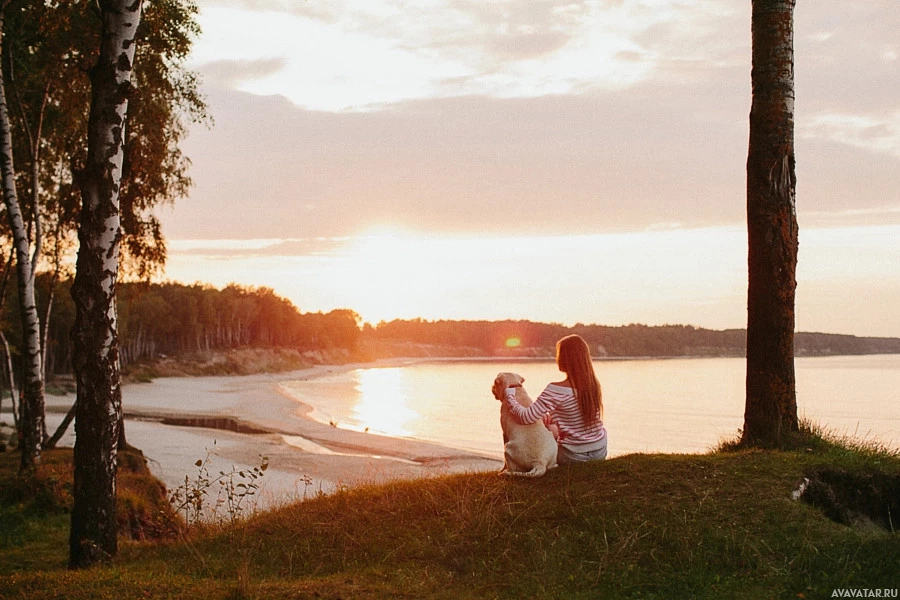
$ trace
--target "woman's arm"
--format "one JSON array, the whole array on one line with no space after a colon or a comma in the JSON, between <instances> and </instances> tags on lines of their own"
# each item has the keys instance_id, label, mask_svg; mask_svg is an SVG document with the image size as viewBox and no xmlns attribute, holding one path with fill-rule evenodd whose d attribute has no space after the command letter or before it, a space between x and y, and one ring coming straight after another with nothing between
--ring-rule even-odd
<instances>
[{"instance_id":1,"label":"woman's arm","mask_svg":"<svg viewBox=\"0 0 900 600\"><path fill-rule=\"evenodd\" d=\"M507 388L505 394L505 400L514 419L521 424L530 424L539 421L555 407L550 403L543 393L538 398L535 402L528 407L523 407L516 399L516 388Z\"/></svg>"}]
</instances>

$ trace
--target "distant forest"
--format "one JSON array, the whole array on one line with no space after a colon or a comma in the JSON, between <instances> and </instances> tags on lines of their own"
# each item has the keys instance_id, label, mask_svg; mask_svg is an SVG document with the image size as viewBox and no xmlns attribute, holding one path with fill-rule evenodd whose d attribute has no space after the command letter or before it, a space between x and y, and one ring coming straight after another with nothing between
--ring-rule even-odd
<instances>
[{"instance_id":1,"label":"distant forest","mask_svg":"<svg viewBox=\"0 0 900 600\"><path fill-rule=\"evenodd\" d=\"M496 321L400 320L362 325L356 312L346 309L305 314L271 289L231 285L220 290L207 285L124 283L118 285L120 356L123 368L140 361L241 348L288 348L322 356L335 349L354 359L363 360L394 356L429 357L552 357L557 339L573 332L585 337L596 357L744 356L745 334L744 329L712 330L683 325L650 326L638 324L615 326L577 324L573 326L517 320ZM45 344L47 374L70 374L72 346L70 336L74 318L74 306L68 292L70 282L56 283ZM900 339L817 333L796 333L795 350L798 356L900 353ZM4 304L2 328L14 366L18 363L20 340L18 309L13 290L7 289ZM41 314L46 315L50 277L37 276L37 295Z\"/></svg>"},{"instance_id":2,"label":"distant forest","mask_svg":"<svg viewBox=\"0 0 900 600\"><path fill-rule=\"evenodd\" d=\"M439 347L447 347L469 351L456 354L499 356L554 356L556 341L563 336L574 333L580 335L588 342L594 357L745 356L745 329L711 330L685 325L652 326L637 324L614 326L576 324L571 327L561 325L523 321L446 321L398 320L364 328L363 339L390 342L401 347L416 344ZM876 338L820 333L796 333L795 338L795 353L799 356L846 355L900 353L900 338Z\"/></svg>"},{"instance_id":3,"label":"distant forest","mask_svg":"<svg viewBox=\"0 0 900 600\"><path fill-rule=\"evenodd\" d=\"M337 310L326 313L302 313L289 301L277 295L270 288L252 288L234 285L219 289L206 285L121 283L116 286L120 361L124 368L143 360L248 347L292 348L302 352L329 349L355 350L360 337L359 317L351 310ZM71 373L73 348L70 337L76 310L69 292L71 280L55 284L49 321L45 345L45 373L54 375ZM14 365L18 363L21 336L15 290L6 289L2 327ZM50 294L50 277L40 274L35 281L40 314L44 317Z\"/></svg>"}]
</instances>

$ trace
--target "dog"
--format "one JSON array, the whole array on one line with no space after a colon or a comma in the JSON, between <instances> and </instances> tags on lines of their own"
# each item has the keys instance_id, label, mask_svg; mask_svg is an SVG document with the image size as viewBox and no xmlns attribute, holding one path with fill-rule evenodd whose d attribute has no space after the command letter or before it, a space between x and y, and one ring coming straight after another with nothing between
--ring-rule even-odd
<instances>
[{"instance_id":1,"label":"dog","mask_svg":"<svg viewBox=\"0 0 900 600\"><path fill-rule=\"evenodd\" d=\"M504 440L504 466L499 474L533 477L543 476L547 470L556 467L557 451L557 442L541 420L528 425L519 424L513 417L505 400L505 389L511 387L516 387L516 401L524 407L530 406L533 401L522 386L524 378L514 373L501 373L495 378L492 388L493 397L501 401L500 419Z\"/></svg>"}]
</instances>

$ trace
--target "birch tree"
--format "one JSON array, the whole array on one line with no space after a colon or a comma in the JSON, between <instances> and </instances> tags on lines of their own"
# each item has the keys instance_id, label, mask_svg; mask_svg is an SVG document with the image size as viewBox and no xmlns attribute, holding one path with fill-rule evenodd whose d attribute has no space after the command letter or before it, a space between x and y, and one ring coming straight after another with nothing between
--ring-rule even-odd
<instances>
[{"instance_id":1,"label":"birch tree","mask_svg":"<svg viewBox=\"0 0 900 600\"><path fill-rule=\"evenodd\" d=\"M77 390L76 409L73 506L70 536L70 568L82 568L116 555L117 549L115 485L121 397L115 296L121 233L119 196L124 156L123 145L135 50L135 38L141 15L141 0L99 0L102 25L99 57L91 73L92 100L88 124L88 147L85 168L81 178L82 208L78 235L79 243L75 280L71 292L77 310L73 336Z\"/></svg>"},{"instance_id":2,"label":"birch tree","mask_svg":"<svg viewBox=\"0 0 900 600\"><path fill-rule=\"evenodd\" d=\"M793 15L795 0L752 0L752 95L747 173L748 277L748 301L746 399L742 441L748 445L776 446L798 428L794 365L794 314L798 236L794 143L794 98Z\"/></svg>"},{"instance_id":3,"label":"birch tree","mask_svg":"<svg viewBox=\"0 0 900 600\"><path fill-rule=\"evenodd\" d=\"M43 298L41 346L44 378L48 367L47 329L55 299L55 281L66 274L63 265L74 250L80 200L78 169L85 161L86 149L83 138L90 108L90 72L99 50L100 24L94 3L81 1L68 3L20 2L6 14L3 63L13 119L11 123L20 199L27 223L40 224L42 265L53 273L48 295ZM205 104L198 90L198 79L184 65L199 29L195 19L198 9L193 0L155 0L143 9L137 35L133 81L139 88L129 99L129 126L126 133L119 201L122 228L120 274L146 278L163 267L167 249L154 208L186 195L190 182L187 172L189 161L179 149L189 122L209 122ZM68 426L72 410L53 436L43 435L43 449L52 447Z\"/></svg>"},{"instance_id":4,"label":"birch tree","mask_svg":"<svg viewBox=\"0 0 900 600\"><path fill-rule=\"evenodd\" d=\"M77 168L84 163L86 151L83 139L90 103L90 81L86 75L96 62L100 30L95 3L81 0L67 3L19 2L7 17L5 68L10 73L15 72L15 85L10 83L15 118L12 124L19 165L37 166L34 173L19 172L19 181L43 213L45 223L57 225L45 229L45 237L75 236L80 191L77 182ZM212 123L199 90L199 79L185 65L200 28L195 19L198 9L194 0L155 0L144 5L138 32L133 81L137 88L131 98L120 197L122 269L142 278L162 269L167 254L155 208L185 196L191 183L188 173L190 162L180 147L191 123ZM40 144L39 161L32 150L35 144Z\"/></svg>"},{"instance_id":5,"label":"birch tree","mask_svg":"<svg viewBox=\"0 0 900 600\"><path fill-rule=\"evenodd\" d=\"M41 458L41 445L44 428L44 390L39 318L34 290L34 274L40 251L40 222L35 213L34 218L35 245L32 255L31 239L17 195L10 115L6 94L4 78L0 77L0 173L2 177L3 200L15 248L17 278L23 340L24 377L20 407L19 427L21 456L20 469L24 471L33 470ZM0 6L0 55L3 47L3 21L10 0L4 0Z\"/></svg>"}]
</instances>

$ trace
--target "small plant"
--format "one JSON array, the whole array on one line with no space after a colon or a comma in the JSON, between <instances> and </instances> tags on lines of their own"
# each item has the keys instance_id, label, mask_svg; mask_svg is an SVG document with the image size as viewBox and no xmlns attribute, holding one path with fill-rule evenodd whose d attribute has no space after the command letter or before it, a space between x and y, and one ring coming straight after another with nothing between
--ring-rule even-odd
<instances>
[{"instance_id":1,"label":"small plant","mask_svg":"<svg viewBox=\"0 0 900 600\"><path fill-rule=\"evenodd\" d=\"M250 469L239 470L232 466L230 471L219 471L218 475L211 474L209 470L210 461L215 454L215 448L207 449L205 458L195 461L198 472L193 480L186 474L184 484L175 489L170 498L170 502L177 513L183 513L186 524L192 526L204 523L223 524L227 523L234 524L253 514L256 507L256 497L260 487L260 481L269 465L268 457L260 455L260 464Z\"/></svg>"}]
</instances>

